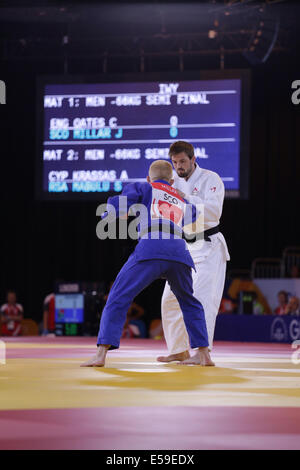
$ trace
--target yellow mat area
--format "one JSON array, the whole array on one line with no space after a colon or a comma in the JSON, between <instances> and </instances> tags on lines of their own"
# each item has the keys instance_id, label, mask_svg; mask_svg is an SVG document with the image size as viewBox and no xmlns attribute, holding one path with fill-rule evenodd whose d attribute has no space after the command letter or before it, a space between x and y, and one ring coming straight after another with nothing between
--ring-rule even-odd
<instances>
[{"instance_id":1,"label":"yellow mat area","mask_svg":"<svg viewBox=\"0 0 300 470\"><path fill-rule=\"evenodd\" d=\"M295 365L288 357L253 357L250 362L248 356L240 354L215 358L216 368L205 368L194 366L182 366L174 364L162 364L155 361L156 353L149 357L149 350L146 357L131 356L129 348L123 348L122 356L108 355L107 368L79 368L80 364L90 356L90 351L82 352L82 358L49 358L45 359L37 358L8 359L5 365L0 365L0 409L25 409L132 406L287 406L300 407L300 365ZM41 348L41 344L17 343L9 343L7 348ZM71 345L48 345L44 348L75 348ZM91 350L89 346L82 346L83 349Z\"/></svg>"}]
</instances>

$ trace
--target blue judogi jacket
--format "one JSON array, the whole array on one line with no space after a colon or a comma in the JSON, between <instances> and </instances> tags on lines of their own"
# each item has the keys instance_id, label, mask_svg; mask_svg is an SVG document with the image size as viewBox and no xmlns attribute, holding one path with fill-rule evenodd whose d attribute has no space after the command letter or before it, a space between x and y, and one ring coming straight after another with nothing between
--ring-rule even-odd
<instances>
[{"instance_id":1,"label":"blue judogi jacket","mask_svg":"<svg viewBox=\"0 0 300 470\"><path fill-rule=\"evenodd\" d=\"M110 197L107 202L108 206L107 213L111 213L114 209L117 217L139 214L140 222L138 228L140 240L135 249L134 254L137 261L155 259L159 259L175 261L185 264L195 269L194 263L189 252L185 241L182 237L182 227L186 224L194 222L199 214L196 207L180 196L174 188L165 180L156 180L155 182L149 183L138 183L128 184L124 189L121 196ZM144 207L136 206L141 203Z\"/></svg>"}]
</instances>

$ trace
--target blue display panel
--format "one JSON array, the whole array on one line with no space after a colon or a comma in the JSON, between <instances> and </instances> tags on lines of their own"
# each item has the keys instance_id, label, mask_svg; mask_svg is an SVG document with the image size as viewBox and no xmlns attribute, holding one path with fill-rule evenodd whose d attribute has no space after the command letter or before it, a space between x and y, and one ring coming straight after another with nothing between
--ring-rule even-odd
<instances>
[{"instance_id":1,"label":"blue display panel","mask_svg":"<svg viewBox=\"0 0 300 470\"><path fill-rule=\"evenodd\" d=\"M84 298L83 294L65 294L67 295L59 294L55 294L55 323L83 323L84 319Z\"/></svg>"},{"instance_id":2,"label":"blue display panel","mask_svg":"<svg viewBox=\"0 0 300 470\"><path fill-rule=\"evenodd\" d=\"M156 159L169 159L168 154L169 147L175 140L185 140L193 144L198 163L201 167L217 172L223 180L227 195L239 198L241 190L241 119L243 82L241 78L226 79L128 82L116 83L44 83L42 93L43 103L42 140L39 150L39 169L37 186L41 188L40 195L49 195L53 199L57 195L62 199L68 199L75 194L83 199L88 195L94 194L96 199L108 193L118 194L130 182L145 181L149 166Z\"/></svg>"}]
</instances>

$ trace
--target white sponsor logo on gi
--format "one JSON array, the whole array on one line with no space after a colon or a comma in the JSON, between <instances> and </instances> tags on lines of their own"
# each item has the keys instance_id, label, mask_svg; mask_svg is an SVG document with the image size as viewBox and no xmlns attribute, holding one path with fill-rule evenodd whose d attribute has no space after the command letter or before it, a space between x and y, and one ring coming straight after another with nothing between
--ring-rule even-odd
<instances>
[{"instance_id":1,"label":"white sponsor logo on gi","mask_svg":"<svg viewBox=\"0 0 300 470\"><path fill-rule=\"evenodd\" d=\"M292 363L296 365L299 365L300 363L300 340L296 340L298 341L294 341L291 346L294 350L295 349L297 350L293 352L291 358Z\"/></svg>"},{"instance_id":2,"label":"white sponsor logo on gi","mask_svg":"<svg viewBox=\"0 0 300 470\"><path fill-rule=\"evenodd\" d=\"M4 81L0 80L0 104L6 104L6 86Z\"/></svg>"},{"instance_id":3,"label":"white sponsor logo on gi","mask_svg":"<svg viewBox=\"0 0 300 470\"><path fill-rule=\"evenodd\" d=\"M277 318L272 322L271 329L271 339L275 340L279 342L288 340L287 339L288 335L287 327L283 319L279 318Z\"/></svg>"},{"instance_id":4,"label":"white sponsor logo on gi","mask_svg":"<svg viewBox=\"0 0 300 470\"><path fill-rule=\"evenodd\" d=\"M6 363L6 346L4 342L0 340L0 365L5 365Z\"/></svg>"}]
</instances>

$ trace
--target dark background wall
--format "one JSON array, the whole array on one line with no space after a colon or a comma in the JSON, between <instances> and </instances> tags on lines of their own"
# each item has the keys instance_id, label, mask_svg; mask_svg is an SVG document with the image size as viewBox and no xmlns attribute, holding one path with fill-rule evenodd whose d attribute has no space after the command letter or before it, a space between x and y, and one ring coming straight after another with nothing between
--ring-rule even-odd
<instances>
[{"instance_id":1,"label":"dark background wall","mask_svg":"<svg viewBox=\"0 0 300 470\"><path fill-rule=\"evenodd\" d=\"M2 55L0 66L0 79L5 80L7 88L7 105L0 106L1 170L1 227L2 241L0 247L0 302L4 301L6 288L15 288L18 293L18 298L25 308L25 316L41 320L42 302L45 295L52 291L54 278L69 280L103 280L108 282L114 278L133 247L133 243L124 241L99 241L95 235L97 202L64 203L42 202L35 199L34 191L35 179L35 162L36 122L42 117L36 113L35 105L36 91L36 75L63 73L65 64L62 58L48 60L44 57L18 59ZM280 257L284 246L300 244L299 202L300 182L300 107L291 103L291 82L300 78L298 56L294 49L280 54L272 54L267 63L252 66L243 59L231 58L226 59L225 68L250 68L252 73L250 123L249 200L225 200L222 221L222 230L228 244L231 257L229 268L249 268L254 257ZM147 289L140 300L153 313L159 314L160 296L163 286L162 281L157 281L152 287ZM185 69L197 71L201 68L219 68L219 61L197 57L188 62ZM166 69L178 72L178 65L170 57L168 62L164 61L148 64L148 70L156 73ZM131 63L120 60L110 64L110 73L135 71ZM80 64L73 60L69 65L69 73L79 73ZM83 64L81 72L90 73L94 66L92 62Z\"/></svg>"}]
</instances>

